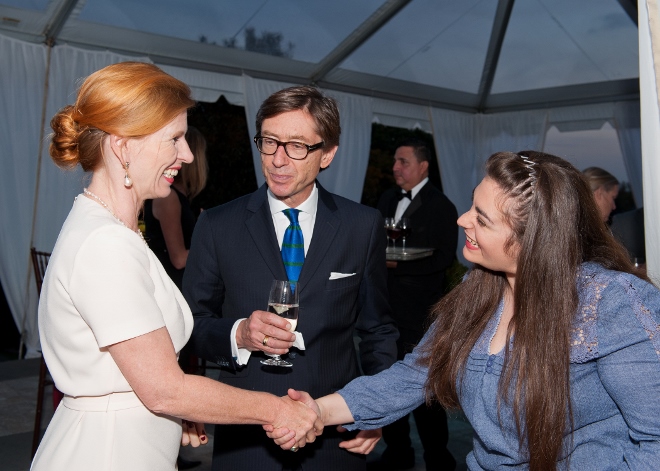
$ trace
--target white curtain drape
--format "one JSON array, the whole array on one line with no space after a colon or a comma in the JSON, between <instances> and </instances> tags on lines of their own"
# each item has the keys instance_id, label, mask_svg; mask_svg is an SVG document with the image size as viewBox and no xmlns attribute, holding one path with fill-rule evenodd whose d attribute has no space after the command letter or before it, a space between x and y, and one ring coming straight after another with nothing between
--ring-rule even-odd
<instances>
[{"instance_id":1,"label":"white curtain drape","mask_svg":"<svg viewBox=\"0 0 660 471\"><path fill-rule=\"evenodd\" d=\"M244 91L245 95L245 111L249 134L251 141L251 146L253 161L257 183L259 187L266 181L261 170L261 158L256 146L252 143L252 139L256 134L256 114L263 101L277 91L294 85L290 83L256 79L243 74Z\"/></svg>"},{"instance_id":2,"label":"white curtain drape","mask_svg":"<svg viewBox=\"0 0 660 471\"><path fill-rule=\"evenodd\" d=\"M329 191L358 202L360 201L368 160L371 142L372 98L333 91L324 91L327 95L337 99L342 130L339 149L330 167L319 175L319 181ZM261 103L273 93L294 84L252 78L244 75L245 107L246 116L250 136L254 136L256 132L255 118ZM261 170L261 157L255 146L251 146L257 182L260 187L265 181Z\"/></svg>"},{"instance_id":3,"label":"white curtain drape","mask_svg":"<svg viewBox=\"0 0 660 471\"><path fill-rule=\"evenodd\" d=\"M399 102L377 98L373 98L373 122L389 126L413 130L414 129L420 129L428 133L432 134L432 130L430 120L428 106Z\"/></svg>"},{"instance_id":4,"label":"white curtain drape","mask_svg":"<svg viewBox=\"0 0 660 471\"><path fill-rule=\"evenodd\" d=\"M162 70L185 83L191 88L192 96L196 101L215 103L221 95L225 97L230 104L238 106L244 106L244 101L243 80L241 76L231 75L199 70L194 70L173 66L157 64Z\"/></svg>"},{"instance_id":5,"label":"white curtain drape","mask_svg":"<svg viewBox=\"0 0 660 471\"><path fill-rule=\"evenodd\" d=\"M446 110L431 108L430 112L434 138L444 192L455 205L460 215L471 207L472 191L483 177L483 166L488 157L497 151L511 151L515 152L528 149L542 149L547 125L547 110L538 110L488 115L479 114L475 115ZM458 259L465 263L460 243L457 252Z\"/></svg>"},{"instance_id":6,"label":"white curtain drape","mask_svg":"<svg viewBox=\"0 0 660 471\"><path fill-rule=\"evenodd\" d=\"M318 178L322 185L331 192L360 203L368 164L371 144L372 116L372 101L371 97L366 97L333 91L328 91L327 94L337 100L340 114L341 128L341 135L339 149L328 169L322 172Z\"/></svg>"},{"instance_id":7,"label":"white curtain drape","mask_svg":"<svg viewBox=\"0 0 660 471\"><path fill-rule=\"evenodd\" d=\"M0 217L11 224L3 224L0 230L0 275L4 291L27 350L26 356L35 356L40 348L36 320L37 295L29 253L30 245L42 251L52 251L58 233L76 195L82 190L83 174L80 170L64 171L55 166L48 154L48 139L50 118L63 106L73 102L80 80L95 71L111 63L137 59L104 51L88 51L66 46L52 48L44 124L42 133L42 118L48 49L44 46L30 44L0 36L0 54L8 64L0 73L0 113L7 118L0 123L0 138L4 144L1 156L3 167L12 176L0 190ZM43 135L42 153L39 158L39 142Z\"/></svg>"},{"instance_id":8,"label":"white curtain drape","mask_svg":"<svg viewBox=\"0 0 660 471\"><path fill-rule=\"evenodd\" d=\"M614 122L617 133L625 167L635 202L639 208L643 205L642 159L641 144L640 105L634 102L618 102L614 107Z\"/></svg>"},{"instance_id":9,"label":"white curtain drape","mask_svg":"<svg viewBox=\"0 0 660 471\"><path fill-rule=\"evenodd\" d=\"M643 190L643 199L645 222L646 260L648 274L656 283L660 283L660 248L657 243L660 238L660 187L658 183L660 174L660 105L659 100L660 72L660 7L657 0L647 0L639 2L638 14L639 38L640 91L641 134Z\"/></svg>"},{"instance_id":10,"label":"white curtain drape","mask_svg":"<svg viewBox=\"0 0 660 471\"><path fill-rule=\"evenodd\" d=\"M0 280L15 322L19 329L23 326L28 333L26 340L29 348L36 350L38 343L36 332L36 316L27 314L36 312L36 291L30 263L30 249L37 176L41 117L45 86L47 58L47 48L42 45L35 45L0 36L0 56L4 65L0 68L0 123L0 160L6 177L0 188L0 218L3 222L0 226Z\"/></svg>"}]
</instances>

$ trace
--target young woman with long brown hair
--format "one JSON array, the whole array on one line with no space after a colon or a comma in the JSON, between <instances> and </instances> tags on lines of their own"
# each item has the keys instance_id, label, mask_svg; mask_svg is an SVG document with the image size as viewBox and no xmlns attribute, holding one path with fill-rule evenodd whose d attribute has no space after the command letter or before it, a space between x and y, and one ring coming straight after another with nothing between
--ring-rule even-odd
<instances>
[{"instance_id":1,"label":"young woman with long brown hair","mask_svg":"<svg viewBox=\"0 0 660 471\"><path fill-rule=\"evenodd\" d=\"M357 378L337 393L317 400L325 425L344 423L349 429L381 427L418 406L424 400L437 400L446 408L462 409L474 429L473 451L466 457L469 470L521 469L548 470L657 469L660 464L660 291L633 268L623 247L615 241L603 222L590 189L580 172L561 158L529 150L518 154L505 152L492 155L486 165L486 176L474 191L472 208L458 219L466 238L463 254L474 266L464 281L435 305L436 321L415 351L401 362L375 376ZM282 430L269 434L284 448L291 444ZM297 392L291 397L311 403L310 396Z\"/></svg>"}]
</instances>

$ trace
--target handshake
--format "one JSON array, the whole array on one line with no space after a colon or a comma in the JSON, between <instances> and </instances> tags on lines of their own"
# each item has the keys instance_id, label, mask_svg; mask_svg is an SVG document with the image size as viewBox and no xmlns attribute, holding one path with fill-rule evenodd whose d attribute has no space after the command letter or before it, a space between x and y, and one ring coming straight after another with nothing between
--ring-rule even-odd
<instances>
[{"instance_id":1,"label":"handshake","mask_svg":"<svg viewBox=\"0 0 660 471\"><path fill-rule=\"evenodd\" d=\"M297 451L308 443L314 442L317 436L321 435L325 425L337 425L354 421L349 409L342 397L338 393L331 394L315 400L306 392L289 389L288 395L281 398L285 405L277 413L277 419L273 424L263 425L268 437L284 450ZM353 453L366 454L370 453L383 435L381 429L374 430L361 430L353 439L341 442L339 446ZM343 427L339 426L338 431L346 431Z\"/></svg>"}]
</instances>

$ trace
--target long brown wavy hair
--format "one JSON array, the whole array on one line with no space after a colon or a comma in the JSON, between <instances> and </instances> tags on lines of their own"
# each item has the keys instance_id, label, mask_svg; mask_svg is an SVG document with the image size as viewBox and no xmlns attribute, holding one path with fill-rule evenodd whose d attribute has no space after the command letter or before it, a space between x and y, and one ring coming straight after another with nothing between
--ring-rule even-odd
<instances>
[{"instance_id":1,"label":"long brown wavy hair","mask_svg":"<svg viewBox=\"0 0 660 471\"><path fill-rule=\"evenodd\" d=\"M513 299L514 313L507 332L509 340L515 330L511 350L506 341L504 370L499 383L498 398L513 406L521 453L528 449L530 470L554 470L561 452L567 423L572 423L569 375L570 334L578 305L576 278L580 264L591 260L607 268L635 274L646 279L635 270L624 247L617 242L601 219L591 190L580 172L569 163L558 157L534 151L524 151L517 153L503 152L492 155L486 163L486 175L496 183L504 193L500 208L512 230L512 239L507 247L517 244L519 250ZM460 408L458 393L468 356L496 309L508 285L504 274L475 265L465 280L438 302L433 311L436 317L432 340L423 351L421 362L430 368L426 389L428 400L438 400L445 408Z\"/></svg>"}]
</instances>

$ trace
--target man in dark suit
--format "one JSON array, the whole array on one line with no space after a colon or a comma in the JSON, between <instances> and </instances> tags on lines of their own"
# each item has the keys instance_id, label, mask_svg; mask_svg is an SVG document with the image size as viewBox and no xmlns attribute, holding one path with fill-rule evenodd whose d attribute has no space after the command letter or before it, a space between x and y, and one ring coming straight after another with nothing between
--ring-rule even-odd
<instances>
[{"instance_id":1,"label":"man in dark suit","mask_svg":"<svg viewBox=\"0 0 660 471\"><path fill-rule=\"evenodd\" d=\"M387 299L385 256L386 242L382 218L378 211L329 193L316 180L319 171L329 166L338 148L340 130L339 115L335 101L312 87L293 87L274 93L263 103L257 114L257 135L254 140L260 152L266 184L253 193L202 213L195 229L184 277L184 293L195 317L195 324L190 343L197 355L221 365L219 380L235 386L286 396L288 387L304 390L317 397L333 392L360 374L360 366L366 374L375 374L395 362L397 333ZM314 442L295 452L280 450L258 425L216 426L213 470L364 470L366 461L364 454L348 452L363 450L380 437L380 432L363 431L348 437L333 428L328 429ZM298 278L300 305L297 331L304 337L304 350L292 347L295 336L286 320L265 311L272 279ZM281 250L287 231L301 229L305 254L301 273L287 272ZM265 366L260 363L266 354L287 354L292 368ZM359 361L354 342L354 332L360 337ZM295 208L299 221L290 220L289 208Z\"/></svg>"},{"instance_id":2,"label":"man in dark suit","mask_svg":"<svg viewBox=\"0 0 660 471\"><path fill-rule=\"evenodd\" d=\"M430 310L443 294L445 287L445 272L453 263L457 246L458 233L456 208L448 198L428 181L430 152L421 140L408 140L395 150L393 172L397 187L389 190L381 196L378 207L384 217L394 217L397 222L403 217L410 220L410 232L406 239L406 247L434 248L431 257L407 261L388 261L388 287L393 314L401 335L397 341L398 358L402 359L421 339L426 329ZM422 442L427 470L454 470L455 460L446 448L448 437L446 413L438 404L429 407L422 405L413 412L420 438ZM415 462L414 450L411 445L409 417L406 416L383 429L383 437L387 446L379 462L374 463L373 469L407 469L413 467Z\"/></svg>"}]
</instances>

